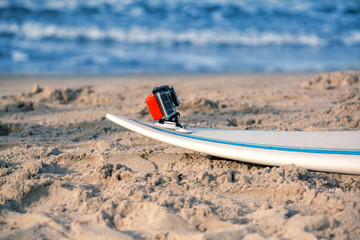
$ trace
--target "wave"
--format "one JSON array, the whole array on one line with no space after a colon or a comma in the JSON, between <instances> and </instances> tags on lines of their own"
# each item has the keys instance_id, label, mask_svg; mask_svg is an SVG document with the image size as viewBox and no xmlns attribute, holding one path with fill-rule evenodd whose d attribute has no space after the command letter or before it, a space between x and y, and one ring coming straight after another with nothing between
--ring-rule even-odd
<instances>
[{"instance_id":1,"label":"wave","mask_svg":"<svg viewBox=\"0 0 360 240\"><path fill-rule=\"evenodd\" d=\"M264 46L275 45L308 46L312 47L317 46L327 46L330 40L326 39L310 33L293 33L264 31L266 32L260 32L254 29L248 29L243 31L235 30L228 31L211 29L198 30L190 29L182 32L162 29L148 29L138 26L134 26L128 29L116 28L102 29L96 26L86 26L80 27L62 26L51 24L44 24L33 22L28 22L20 26L14 23L10 24L0 24L0 36L10 36L17 39L36 40L67 40L71 41L75 40L82 41L109 41L132 44L157 44L167 46L167 45L188 44L196 46L207 46L211 45L224 46ZM331 39L332 42L336 42L348 46L356 45L360 43L360 32L356 31L352 31L348 33L345 33L337 39Z\"/></svg>"},{"instance_id":2,"label":"wave","mask_svg":"<svg viewBox=\"0 0 360 240\"><path fill-rule=\"evenodd\" d=\"M188 44L196 46L214 45L237 46L256 46L279 45L304 46L326 46L337 45L350 46L359 44L358 29L360 6L355 0L328 2L308 0L301 1L263 0L255 1L216 0L195 2L188 0L126 0L122 1L106 0L66 0L62 1L54 0L43 1L29 0L0 0L0 37L30 40L97 41L111 41L123 43L172 45L181 44ZM330 19L342 19L337 22Z\"/></svg>"},{"instance_id":3,"label":"wave","mask_svg":"<svg viewBox=\"0 0 360 240\"><path fill-rule=\"evenodd\" d=\"M235 1L237 0L221 0L201 1L179 0L163 0L159 1L153 0L124 0L120 1L108 0L61 0L63 1L53 0L42 1L30 0L25 1L21 0L2 0L0 3L0 8L20 7L31 11L52 10L66 11L73 10L77 10L82 8L91 9L95 9L110 8L114 11L121 11L128 8L136 8L141 7L157 9L166 9L170 11L176 9L186 6L191 6L201 10L199 11L205 10L210 12L217 11L228 11L229 8L241 10L245 12L252 13L259 11L273 11L279 13L279 11L288 12L292 13L297 12L311 11L319 13L332 13L338 10L346 14L358 14L360 11L360 7L357 0L339 1L325 1L303 0L304 1L290 0L286 1L280 0L258 0L255 2L251 0Z\"/></svg>"},{"instance_id":4,"label":"wave","mask_svg":"<svg viewBox=\"0 0 360 240\"><path fill-rule=\"evenodd\" d=\"M346 46L350 46L359 45L360 43L360 31L353 31L349 33L344 35L343 37L342 35L342 41Z\"/></svg>"},{"instance_id":5,"label":"wave","mask_svg":"<svg viewBox=\"0 0 360 240\"><path fill-rule=\"evenodd\" d=\"M358 68L359 64L358 54L360 46L360 7L359 0L338 1L292 0L287 1L279 0L216 0L202 1L180 0L65 0L61 1L55 0L40 1L36 0L0 0L0 72L16 73L37 72L90 72L97 71L105 73L115 72L170 71L200 72L207 71L297 71Z\"/></svg>"}]
</instances>

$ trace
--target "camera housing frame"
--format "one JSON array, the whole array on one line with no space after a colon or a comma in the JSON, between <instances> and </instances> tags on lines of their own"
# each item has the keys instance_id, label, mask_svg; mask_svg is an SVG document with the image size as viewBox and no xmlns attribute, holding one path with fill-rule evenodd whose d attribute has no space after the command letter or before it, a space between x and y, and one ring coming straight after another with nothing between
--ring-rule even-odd
<instances>
[{"instance_id":1,"label":"camera housing frame","mask_svg":"<svg viewBox=\"0 0 360 240\"><path fill-rule=\"evenodd\" d=\"M159 87L155 87L152 92L154 95L158 104L160 110L162 114L165 121L169 121L176 122L179 120L179 113L177 112L177 108L180 104L180 102L173 87L169 87L169 85L164 85Z\"/></svg>"}]
</instances>

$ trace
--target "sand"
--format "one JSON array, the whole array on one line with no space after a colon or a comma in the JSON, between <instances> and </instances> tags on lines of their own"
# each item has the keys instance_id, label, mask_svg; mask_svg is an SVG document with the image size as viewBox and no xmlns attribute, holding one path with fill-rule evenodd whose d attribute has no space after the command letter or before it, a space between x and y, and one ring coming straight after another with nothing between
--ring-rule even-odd
<instances>
[{"instance_id":1,"label":"sand","mask_svg":"<svg viewBox=\"0 0 360 240\"><path fill-rule=\"evenodd\" d=\"M163 84L174 85L181 103L182 122L194 126L240 129L297 130L360 130L360 72L347 72L343 73L309 74L261 74L142 76L95 78L34 78L0 79L0 239L261 239L357 239L360 235L360 176L309 171L295 166L263 166L217 158L171 146L142 136L122 128L105 119L108 112L146 120L152 120L144 100L153 87Z\"/></svg>"}]
</instances>

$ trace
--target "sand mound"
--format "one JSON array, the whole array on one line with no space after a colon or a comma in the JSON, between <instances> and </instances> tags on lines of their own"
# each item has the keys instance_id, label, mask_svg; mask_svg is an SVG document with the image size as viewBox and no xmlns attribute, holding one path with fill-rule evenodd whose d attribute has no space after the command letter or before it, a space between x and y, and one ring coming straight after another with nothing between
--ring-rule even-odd
<instances>
[{"instance_id":1,"label":"sand mound","mask_svg":"<svg viewBox=\"0 0 360 240\"><path fill-rule=\"evenodd\" d=\"M12 104L6 105L4 111L7 112L24 112L31 111L35 110L35 107L33 102L29 101L26 102L22 101L16 101L16 102Z\"/></svg>"},{"instance_id":2,"label":"sand mound","mask_svg":"<svg viewBox=\"0 0 360 240\"><path fill-rule=\"evenodd\" d=\"M3 101L0 101L0 112L15 113L23 112L25 113L27 112L47 110L52 107L56 107L60 104L61 105L67 105L72 103L97 106L97 107L101 104L115 103L120 99L116 97L111 97L104 95L102 96L96 93L92 86L88 86L76 88L56 88L48 86L42 87L35 83L32 90L28 93L14 94L2 97Z\"/></svg>"},{"instance_id":3,"label":"sand mound","mask_svg":"<svg viewBox=\"0 0 360 240\"><path fill-rule=\"evenodd\" d=\"M189 101L184 102L184 104L180 106L182 110L186 110L188 109L195 110L203 112L207 112L219 109L219 101L214 101L206 98L202 98L196 97L195 98Z\"/></svg>"},{"instance_id":4,"label":"sand mound","mask_svg":"<svg viewBox=\"0 0 360 240\"><path fill-rule=\"evenodd\" d=\"M88 97L94 92L91 88L90 86L79 88L68 88L62 89L46 86L43 88L38 85L34 85L33 89L28 95L29 97L33 97L37 95L42 97L41 101L46 102L50 101L51 102L58 102L62 104L68 104L80 98L84 98L84 96Z\"/></svg>"},{"instance_id":5,"label":"sand mound","mask_svg":"<svg viewBox=\"0 0 360 240\"><path fill-rule=\"evenodd\" d=\"M327 115L332 116L332 121L334 121L337 126L350 126L356 129L360 129L360 89L355 88L343 93L339 97L339 104L332 108L327 111Z\"/></svg>"},{"instance_id":6,"label":"sand mound","mask_svg":"<svg viewBox=\"0 0 360 240\"><path fill-rule=\"evenodd\" d=\"M333 72L335 73L324 74L318 75L311 79L312 80L305 81L301 84L301 88L308 89L316 88L327 89L332 89L341 87L352 86L359 83L360 79L360 72Z\"/></svg>"}]
</instances>

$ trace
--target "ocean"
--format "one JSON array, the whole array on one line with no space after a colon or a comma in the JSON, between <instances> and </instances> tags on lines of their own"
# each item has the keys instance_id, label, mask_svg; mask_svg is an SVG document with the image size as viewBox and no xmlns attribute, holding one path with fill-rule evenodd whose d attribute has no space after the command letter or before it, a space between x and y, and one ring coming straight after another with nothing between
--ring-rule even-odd
<instances>
[{"instance_id":1,"label":"ocean","mask_svg":"<svg viewBox=\"0 0 360 240\"><path fill-rule=\"evenodd\" d=\"M356 70L360 70L360 1L356 0L339 1L311 0L256 0L235 1L231 0L192 1L182 0L120 0L0 0L0 76L43 76L145 74L182 73L226 73L259 72L298 72Z\"/></svg>"}]
</instances>

